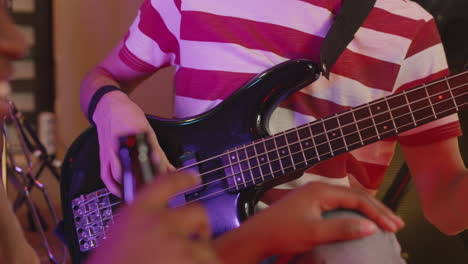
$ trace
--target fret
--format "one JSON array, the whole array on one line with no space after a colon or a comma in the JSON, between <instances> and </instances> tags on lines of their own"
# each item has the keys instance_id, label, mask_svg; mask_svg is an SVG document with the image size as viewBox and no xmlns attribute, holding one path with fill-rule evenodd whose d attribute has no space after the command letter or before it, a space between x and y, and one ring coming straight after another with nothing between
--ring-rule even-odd
<instances>
[{"instance_id":1,"label":"fret","mask_svg":"<svg viewBox=\"0 0 468 264\"><path fill-rule=\"evenodd\" d=\"M392 113L392 109L391 111L388 101L389 100L384 100L386 104L390 117L391 120L396 133L398 133L398 128L395 123L394 117Z\"/></svg>"},{"instance_id":2,"label":"fret","mask_svg":"<svg viewBox=\"0 0 468 264\"><path fill-rule=\"evenodd\" d=\"M299 137L301 140L300 144L302 149L303 149L303 153L306 161L309 161L309 165L316 162L320 161L320 160L316 151L316 147L315 147L311 133L310 126L306 126L298 130Z\"/></svg>"},{"instance_id":3,"label":"fret","mask_svg":"<svg viewBox=\"0 0 468 264\"><path fill-rule=\"evenodd\" d=\"M441 118L441 114L442 115L448 111L451 112L455 111L455 109L457 109L456 103L455 105L454 98L449 94L451 93L447 92L446 93L431 97L431 100L434 110L437 114L438 118Z\"/></svg>"},{"instance_id":4,"label":"fret","mask_svg":"<svg viewBox=\"0 0 468 264\"><path fill-rule=\"evenodd\" d=\"M340 124L341 124L341 130L345 140L345 142L349 149L353 149L358 147L362 145L360 135L351 109L348 111L339 115L338 119Z\"/></svg>"},{"instance_id":5,"label":"fret","mask_svg":"<svg viewBox=\"0 0 468 264\"><path fill-rule=\"evenodd\" d=\"M314 134L312 131L312 125L309 125L308 127L311 137L313 145L313 148L317 151L316 156L319 162L321 160L320 153L318 153L317 144L315 141Z\"/></svg>"},{"instance_id":6,"label":"fret","mask_svg":"<svg viewBox=\"0 0 468 264\"><path fill-rule=\"evenodd\" d=\"M455 100L457 104L457 106L466 106L468 103L468 93L466 90L464 94L456 95ZM452 112L454 112L453 110Z\"/></svg>"},{"instance_id":7,"label":"fret","mask_svg":"<svg viewBox=\"0 0 468 264\"><path fill-rule=\"evenodd\" d=\"M231 176L227 178L228 184L230 186L232 186L233 183L235 186L236 190L240 190L238 183L238 182L236 179L236 175L235 175L231 159L231 152L227 152L229 153L223 156L224 162L228 161L229 163L228 167L225 170L226 175L227 175ZM230 169L230 174L229 172Z\"/></svg>"},{"instance_id":8,"label":"fret","mask_svg":"<svg viewBox=\"0 0 468 264\"><path fill-rule=\"evenodd\" d=\"M397 130L406 130L413 127L413 121L414 123L413 117L411 113L411 110L407 104L407 100L405 94L396 94L391 97L387 100L394 123Z\"/></svg>"},{"instance_id":9,"label":"fret","mask_svg":"<svg viewBox=\"0 0 468 264\"><path fill-rule=\"evenodd\" d=\"M330 142L330 139L327 132L327 128L325 126L325 121L319 123L323 124L322 125L325 133L326 140L328 144L330 151L331 155L334 156L333 149Z\"/></svg>"},{"instance_id":10,"label":"fret","mask_svg":"<svg viewBox=\"0 0 468 264\"><path fill-rule=\"evenodd\" d=\"M466 71L464 72L447 78L444 78L450 82L449 88L450 87L455 90L458 88L456 87L460 87L468 85L468 71Z\"/></svg>"},{"instance_id":11,"label":"fret","mask_svg":"<svg viewBox=\"0 0 468 264\"><path fill-rule=\"evenodd\" d=\"M303 153L301 143L300 145L300 142L292 145L291 146L291 152L293 153L291 157L292 157L295 170L296 169L301 169L306 167L307 166L307 162Z\"/></svg>"},{"instance_id":12,"label":"fret","mask_svg":"<svg viewBox=\"0 0 468 264\"><path fill-rule=\"evenodd\" d=\"M298 143L299 140L297 130L295 129L293 129L289 131L286 133L285 131L285 135L288 146L289 145L296 143Z\"/></svg>"},{"instance_id":13,"label":"fret","mask_svg":"<svg viewBox=\"0 0 468 264\"><path fill-rule=\"evenodd\" d=\"M253 145L247 145L245 149L248 159L249 166L251 175L252 177L252 181L254 185L261 182L260 181L260 179L263 179L260 168L259 167L259 163L257 159L259 157L257 157L255 149ZM256 182L256 180L259 180L259 182Z\"/></svg>"},{"instance_id":14,"label":"fret","mask_svg":"<svg viewBox=\"0 0 468 264\"><path fill-rule=\"evenodd\" d=\"M464 73L456 77L457 78L452 78L449 80L451 88L451 92L453 93L453 97L458 110L460 106L466 105L468 100L468 76L467 72L464 72Z\"/></svg>"},{"instance_id":15,"label":"fret","mask_svg":"<svg viewBox=\"0 0 468 264\"><path fill-rule=\"evenodd\" d=\"M286 141L286 137L283 131L282 134L278 135L275 136L275 142L277 149L283 174L284 173L286 173L288 168L290 168L293 164L292 157L291 159L289 147Z\"/></svg>"},{"instance_id":16,"label":"fret","mask_svg":"<svg viewBox=\"0 0 468 264\"><path fill-rule=\"evenodd\" d=\"M300 169L306 167L306 161L303 153L302 148L298 139L298 133L296 129L294 129L289 132L286 135L287 144L288 144L290 152L290 156L292 160L294 170Z\"/></svg>"},{"instance_id":17,"label":"fret","mask_svg":"<svg viewBox=\"0 0 468 264\"><path fill-rule=\"evenodd\" d=\"M432 113L432 109L429 107L427 107L423 108L412 113L415 119L418 126L431 121L435 120Z\"/></svg>"},{"instance_id":18,"label":"fret","mask_svg":"<svg viewBox=\"0 0 468 264\"><path fill-rule=\"evenodd\" d=\"M410 106L412 110L413 114L424 111L429 112L428 116L433 116L432 111L430 108L429 99L424 99L426 100L422 100L416 101L411 103ZM416 120L415 118L416 124L418 119L415 116Z\"/></svg>"},{"instance_id":19,"label":"fret","mask_svg":"<svg viewBox=\"0 0 468 264\"><path fill-rule=\"evenodd\" d=\"M348 144L346 142L344 133L342 128L341 123L339 119L338 114L336 114L337 118L338 128L340 130L342 138L343 138L343 141L345 146L345 150L348 151L349 151Z\"/></svg>"},{"instance_id":20,"label":"fret","mask_svg":"<svg viewBox=\"0 0 468 264\"><path fill-rule=\"evenodd\" d=\"M296 132L293 130L291 130L287 132L283 132L285 133L284 135L286 139L286 146L288 146L289 154L290 159L291 157L292 169L297 171L298 167L297 166L305 161L302 159L302 155L300 152L300 147L298 142Z\"/></svg>"},{"instance_id":21,"label":"fret","mask_svg":"<svg viewBox=\"0 0 468 264\"><path fill-rule=\"evenodd\" d=\"M449 110L450 111L456 108L456 104L448 86L447 87L448 83L444 82L438 82L432 85L428 85L426 89L430 97L429 99L435 111L438 118L440 118L442 114Z\"/></svg>"},{"instance_id":22,"label":"fret","mask_svg":"<svg viewBox=\"0 0 468 264\"><path fill-rule=\"evenodd\" d=\"M386 138L395 134L396 128L387 102L385 99L381 99L371 104L370 110L374 117L373 119L377 130L379 134L379 139Z\"/></svg>"},{"instance_id":23,"label":"fret","mask_svg":"<svg viewBox=\"0 0 468 264\"><path fill-rule=\"evenodd\" d=\"M335 114L335 116L330 117L326 119L322 122L324 127L324 130L327 132L332 130L337 129L338 125L338 121Z\"/></svg>"},{"instance_id":24,"label":"fret","mask_svg":"<svg viewBox=\"0 0 468 264\"><path fill-rule=\"evenodd\" d=\"M450 93L451 97L453 101L457 112L459 111L458 106L456 102L455 97L453 94L452 89L452 87L451 87L447 77L444 78L444 79L446 83L448 88L449 88L448 90Z\"/></svg>"},{"instance_id":25,"label":"fret","mask_svg":"<svg viewBox=\"0 0 468 264\"><path fill-rule=\"evenodd\" d=\"M268 158L270 161L271 168L272 172L272 176L273 178L284 174L284 171L281 163L279 159L278 150L274 138L271 138L267 140L266 139L265 144L267 151Z\"/></svg>"},{"instance_id":26,"label":"fret","mask_svg":"<svg viewBox=\"0 0 468 264\"><path fill-rule=\"evenodd\" d=\"M377 130L376 128L369 109L367 106L361 108L356 110L353 112L355 117L357 121L357 125L361 136L363 140L363 144L368 144L374 142L375 142L375 138L377 135Z\"/></svg>"},{"instance_id":27,"label":"fret","mask_svg":"<svg viewBox=\"0 0 468 264\"><path fill-rule=\"evenodd\" d=\"M260 144L256 144L256 149L257 153L260 153L258 157L259 157L259 161L261 165L261 169L263 176L263 180L268 180L273 178L273 171L271 163L267 152L267 148L265 142L265 140L261 140Z\"/></svg>"},{"instance_id":28,"label":"fret","mask_svg":"<svg viewBox=\"0 0 468 264\"><path fill-rule=\"evenodd\" d=\"M371 106L373 105L368 104L368 106L370 114L370 118L372 122L373 128L375 129L376 135L379 140L381 139L380 134L379 135L376 123L374 116L374 115L371 110Z\"/></svg>"},{"instance_id":29,"label":"fret","mask_svg":"<svg viewBox=\"0 0 468 264\"><path fill-rule=\"evenodd\" d=\"M404 94L396 94L391 97L387 100L391 113L394 118L396 118L409 114L411 110L407 104L407 100Z\"/></svg>"},{"instance_id":30,"label":"fret","mask_svg":"<svg viewBox=\"0 0 468 264\"><path fill-rule=\"evenodd\" d=\"M414 127L414 118L412 114L407 114L398 117L394 119L395 123L400 131L405 131L410 129Z\"/></svg>"},{"instance_id":31,"label":"fret","mask_svg":"<svg viewBox=\"0 0 468 264\"><path fill-rule=\"evenodd\" d=\"M261 162L264 162L264 156L262 161L261 159L260 161L260 154L258 154L257 150L256 145L258 145L258 141L256 144L255 142L253 146L252 146L254 154L255 157L257 162L257 166L259 173L261 181L260 183L265 181L264 174L261 167L264 164Z\"/></svg>"},{"instance_id":32,"label":"fret","mask_svg":"<svg viewBox=\"0 0 468 264\"><path fill-rule=\"evenodd\" d=\"M236 171L236 176L239 181L241 181L241 183L245 186L243 186L244 188L247 187L247 183L243 173L243 169L241 161L242 160L239 155L239 150L238 152L237 148L234 148L236 155L236 162L238 164L234 167L238 169L237 173ZM238 175L240 176L237 176Z\"/></svg>"},{"instance_id":33,"label":"fret","mask_svg":"<svg viewBox=\"0 0 468 264\"><path fill-rule=\"evenodd\" d=\"M404 91L403 89L402 94L404 97L408 106L409 106L408 109L409 107L409 112L412 118L414 126L417 126L416 121L413 115L413 112L412 112L410 103L409 103L407 95L405 89Z\"/></svg>"},{"instance_id":34,"label":"fret","mask_svg":"<svg viewBox=\"0 0 468 264\"><path fill-rule=\"evenodd\" d=\"M429 102L431 110L432 110L433 115L434 119L437 119L437 116L433 105L431 99L430 101L430 96L428 91L428 87L425 85L423 85L424 89L423 89L425 92Z\"/></svg>"},{"instance_id":35,"label":"fret","mask_svg":"<svg viewBox=\"0 0 468 264\"><path fill-rule=\"evenodd\" d=\"M324 122L326 130L327 130L327 137L329 140L329 144L332 150L332 155L336 156L337 155L345 152L346 150L345 146L346 144L341 131L339 127L339 121L337 117L337 113L334 116Z\"/></svg>"},{"instance_id":36,"label":"fret","mask_svg":"<svg viewBox=\"0 0 468 264\"><path fill-rule=\"evenodd\" d=\"M455 78L451 77L449 81L450 85L452 94L453 92L453 97L457 106L457 110L462 106L467 104L468 98L468 72L464 72L464 73L454 76Z\"/></svg>"},{"instance_id":37,"label":"fret","mask_svg":"<svg viewBox=\"0 0 468 264\"><path fill-rule=\"evenodd\" d=\"M424 88L424 86L421 86L415 89L406 90L406 93L405 93L409 101L410 105L421 101L425 101L426 98L427 100L427 94Z\"/></svg>"},{"instance_id":38,"label":"fret","mask_svg":"<svg viewBox=\"0 0 468 264\"><path fill-rule=\"evenodd\" d=\"M231 155L231 160L233 164L232 167L234 171L234 178L237 182L237 185L241 185L242 189L243 188L247 187L245 179L242 173L242 169L240 164L239 161L239 154L236 147L233 150L234 154Z\"/></svg>"},{"instance_id":39,"label":"fret","mask_svg":"<svg viewBox=\"0 0 468 264\"><path fill-rule=\"evenodd\" d=\"M381 136L380 138L382 139L393 136L396 134L394 127L394 123L390 120L388 120L384 122L379 124L377 127L377 129L379 133Z\"/></svg>"},{"instance_id":40,"label":"fret","mask_svg":"<svg viewBox=\"0 0 468 264\"><path fill-rule=\"evenodd\" d=\"M413 114L415 121L418 126L422 124L422 123L426 123L432 120L435 120L435 117L433 115L433 109L430 108L430 101L425 90L421 88L421 87L416 89L408 90L406 94L410 104L409 104Z\"/></svg>"},{"instance_id":41,"label":"fret","mask_svg":"<svg viewBox=\"0 0 468 264\"><path fill-rule=\"evenodd\" d=\"M364 145L364 140L363 142L362 136L360 132L358 125L357 127L357 122L355 114L353 109L350 110L350 111L352 115L354 123L356 124L356 128L357 128L356 130L358 133L359 138L361 145Z\"/></svg>"},{"instance_id":42,"label":"fret","mask_svg":"<svg viewBox=\"0 0 468 264\"><path fill-rule=\"evenodd\" d=\"M324 128L322 122L317 122L310 126L312 133L312 137L318 153L318 156L322 159L326 159L330 157L332 157L330 148L329 144L328 139L325 132L324 133Z\"/></svg>"},{"instance_id":43,"label":"fret","mask_svg":"<svg viewBox=\"0 0 468 264\"><path fill-rule=\"evenodd\" d=\"M299 140L299 143L300 151L302 155L304 162L304 166L307 166L307 160L304 149L302 145L302 141L300 140L301 138L299 132L298 128L297 130L296 128L295 131Z\"/></svg>"},{"instance_id":44,"label":"fret","mask_svg":"<svg viewBox=\"0 0 468 264\"><path fill-rule=\"evenodd\" d=\"M336 113L335 115L324 121L324 125L326 130L327 136L329 140L329 144L332 150L333 155L337 155L337 152L342 152L343 149L345 144L343 139L342 136L342 132L340 131L338 118Z\"/></svg>"},{"instance_id":45,"label":"fret","mask_svg":"<svg viewBox=\"0 0 468 264\"><path fill-rule=\"evenodd\" d=\"M245 146L241 146L237 148L237 153L239 160L241 171L242 178L244 179L244 183L247 187L248 186L252 185L253 177L253 175L249 172L251 172L251 168L249 163L248 161L248 157Z\"/></svg>"},{"instance_id":46,"label":"fret","mask_svg":"<svg viewBox=\"0 0 468 264\"><path fill-rule=\"evenodd\" d=\"M369 106L370 110L371 113L373 117L374 123L376 126L385 121L386 121L391 118L391 117L386 101L382 99L374 103Z\"/></svg>"},{"instance_id":47,"label":"fret","mask_svg":"<svg viewBox=\"0 0 468 264\"><path fill-rule=\"evenodd\" d=\"M345 143L343 138L340 133L339 136L337 133L337 138L332 139L330 142L330 144L333 149L333 155L335 155L335 156L346 152Z\"/></svg>"}]
</instances>

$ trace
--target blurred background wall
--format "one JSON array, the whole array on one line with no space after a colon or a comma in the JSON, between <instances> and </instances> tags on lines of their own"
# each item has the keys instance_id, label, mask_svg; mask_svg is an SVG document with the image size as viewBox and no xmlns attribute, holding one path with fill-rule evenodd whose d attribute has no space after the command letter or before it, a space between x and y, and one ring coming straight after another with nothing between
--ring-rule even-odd
<instances>
[{"instance_id":1,"label":"blurred background wall","mask_svg":"<svg viewBox=\"0 0 468 264\"><path fill-rule=\"evenodd\" d=\"M57 139L59 156L63 155L64 150L70 145L72 141L88 124L81 112L79 106L79 84L86 72L98 63L125 33L132 20L136 16L141 0L68 0L64 1L54 0L46 0L52 1L53 19L53 53L55 65L55 111L57 115L58 127ZM468 10L468 0L415 0L433 14L439 27L452 72L459 72L468 67L468 38L467 34L468 22L467 14ZM131 95L137 102L141 104L146 112L151 114L155 113L166 116L170 115L172 103L171 97L172 93L171 69L167 69L145 83ZM159 98L149 98L142 96L146 89L160 89L165 92ZM462 151L467 152L468 146L465 140ZM465 120L466 114L462 114L462 119ZM16 0L19 2L28 0ZM464 121L465 127L468 122Z\"/></svg>"},{"instance_id":2,"label":"blurred background wall","mask_svg":"<svg viewBox=\"0 0 468 264\"><path fill-rule=\"evenodd\" d=\"M57 117L57 134L58 156L60 157L78 134L87 127L88 123L81 111L79 105L79 86L82 79L87 72L106 56L110 50L124 35L137 13L141 0L59 0L53 1L54 29L54 44L56 92L55 109ZM143 106L146 113L168 116L172 108L172 102L170 98L172 94L171 69L166 69L142 84L131 96L136 101ZM146 89L160 89L164 91L159 98L150 98L142 96Z\"/></svg>"}]
</instances>

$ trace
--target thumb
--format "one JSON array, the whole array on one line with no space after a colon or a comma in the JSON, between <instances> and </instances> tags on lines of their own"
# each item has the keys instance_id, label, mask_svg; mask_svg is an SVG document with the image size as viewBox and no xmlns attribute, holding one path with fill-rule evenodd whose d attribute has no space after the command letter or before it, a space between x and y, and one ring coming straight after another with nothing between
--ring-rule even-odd
<instances>
[{"instance_id":1,"label":"thumb","mask_svg":"<svg viewBox=\"0 0 468 264\"><path fill-rule=\"evenodd\" d=\"M337 241L349 240L356 239L371 235L376 232L378 228L377 228L376 224L369 220L361 218L339 218L334 219L324 219L319 230L315 235L317 240L319 244Z\"/></svg>"}]
</instances>

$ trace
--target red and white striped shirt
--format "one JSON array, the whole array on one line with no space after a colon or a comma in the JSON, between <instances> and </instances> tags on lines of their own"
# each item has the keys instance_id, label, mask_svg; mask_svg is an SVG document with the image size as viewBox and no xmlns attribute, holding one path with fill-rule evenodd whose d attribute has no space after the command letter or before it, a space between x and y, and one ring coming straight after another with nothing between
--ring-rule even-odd
<instances>
[{"instance_id":1,"label":"red and white striped shirt","mask_svg":"<svg viewBox=\"0 0 468 264\"><path fill-rule=\"evenodd\" d=\"M341 6L341 0L146 0L129 30L119 56L129 67L140 72L151 73L165 66L175 65L175 116L179 118L191 116L205 112L217 105L258 73L286 60L303 58L319 61L319 53L322 42ZM381 97L443 77L449 73L443 48L433 18L416 3L405 0L377 0L375 7L331 70L330 79L322 78L286 99L274 113L270 123L270 131L276 132L324 117L377 99ZM347 181L346 176L352 175L366 188L377 189L392 158L397 138L402 144L422 144L460 135L461 131L456 114L401 134L397 137L378 142L342 155L313 167L301 178L288 185L292 187L322 176Z\"/></svg>"}]
</instances>

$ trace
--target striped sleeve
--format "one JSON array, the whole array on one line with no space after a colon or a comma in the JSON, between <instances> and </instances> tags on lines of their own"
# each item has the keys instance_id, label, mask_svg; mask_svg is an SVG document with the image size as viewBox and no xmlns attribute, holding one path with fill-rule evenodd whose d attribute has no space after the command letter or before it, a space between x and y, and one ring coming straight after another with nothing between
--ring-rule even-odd
<instances>
[{"instance_id":1,"label":"striped sleeve","mask_svg":"<svg viewBox=\"0 0 468 264\"><path fill-rule=\"evenodd\" d=\"M137 71L145 73L151 73L162 67L175 64L178 57L179 51L178 36L179 38L180 12L179 7L172 1L145 0L140 8L137 16L130 27L124 40L124 44L119 53L120 59L129 67Z\"/></svg>"},{"instance_id":2,"label":"striped sleeve","mask_svg":"<svg viewBox=\"0 0 468 264\"><path fill-rule=\"evenodd\" d=\"M449 72L444 50L434 19L431 18L426 21L417 32L408 50L399 72L394 89L397 92L421 85L448 75ZM457 114L453 114L400 134L397 138L399 142L403 144L420 145L431 143L453 137L461 136L461 130Z\"/></svg>"}]
</instances>

